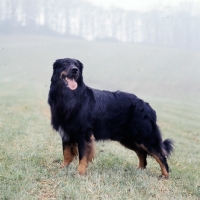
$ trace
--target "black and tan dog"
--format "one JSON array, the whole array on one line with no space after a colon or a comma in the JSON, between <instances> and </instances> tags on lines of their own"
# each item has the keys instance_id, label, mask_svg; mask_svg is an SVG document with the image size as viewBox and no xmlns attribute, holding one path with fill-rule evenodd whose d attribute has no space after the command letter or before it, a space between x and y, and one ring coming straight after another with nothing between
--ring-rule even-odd
<instances>
[{"instance_id":1,"label":"black and tan dog","mask_svg":"<svg viewBox=\"0 0 200 200\"><path fill-rule=\"evenodd\" d=\"M62 138L64 160L62 167L68 166L75 156L79 155L79 165L78 170L80 174L84 174L86 170L89 161L93 160L94 154L94 140L112 140L117 141L126 147L136 152L139 159L139 168L145 168L147 164L147 155L154 157L161 167L162 176L167 178L169 174L169 170L166 158L169 156L173 149L173 142L169 139L163 141L158 127L156 123L156 113L149 104L140 99L133 94L117 91L118 92L103 91L90 88L84 84L82 75L83 65L80 61L73 59L66 58L64 59L59 59L54 63L48 100L51 110L51 122L54 129L59 132Z\"/></svg>"}]
</instances>

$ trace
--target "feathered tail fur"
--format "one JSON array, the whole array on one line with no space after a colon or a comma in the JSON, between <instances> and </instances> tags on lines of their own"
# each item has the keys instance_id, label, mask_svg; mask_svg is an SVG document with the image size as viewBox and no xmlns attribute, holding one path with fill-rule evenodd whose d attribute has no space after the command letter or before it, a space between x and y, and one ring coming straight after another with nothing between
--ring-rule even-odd
<instances>
[{"instance_id":1,"label":"feathered tail fur","mask_svg":"<svg viewBox=\"0 0 200 200\"><path fill-rule=\"evenodd\" d=\"M174 142L170 139L167 139L163 141L163 146L166 152L166 156L169 157L172 153L174 149L173 146L174 146Z\"/></svg>"}]
</instances>

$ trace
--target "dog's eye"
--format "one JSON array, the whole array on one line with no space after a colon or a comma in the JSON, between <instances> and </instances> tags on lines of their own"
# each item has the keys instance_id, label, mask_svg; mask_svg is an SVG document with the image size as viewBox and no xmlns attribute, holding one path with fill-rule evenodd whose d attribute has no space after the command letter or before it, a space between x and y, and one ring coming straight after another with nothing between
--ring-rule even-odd
<instances>
[{"instance_id":1,"label":"dog's eye","mask_svg":"<svg viewBox=\"0 0 200 200\"><path fill-rule=\"evenodd\" d=\"M69 65L70 63L67 59L65 62L66 65Z\"/></svg>"}]
</instances>

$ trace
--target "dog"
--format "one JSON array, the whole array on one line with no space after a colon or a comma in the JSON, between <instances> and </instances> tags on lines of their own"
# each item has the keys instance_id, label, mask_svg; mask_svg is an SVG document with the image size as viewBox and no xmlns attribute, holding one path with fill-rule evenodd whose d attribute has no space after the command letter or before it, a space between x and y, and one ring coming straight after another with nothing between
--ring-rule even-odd
<instances>
[{"instance_id":1,"label":"dog","mask_svg":"<svg viewBox=\"0 0 200 200\"><path fill-rule=\"evenodd\" d=\"M168 179L169 173L169 168L167 162L167 157L170 156L173 150L173 142L170 138L163 141L158 125L156 123L156 112L152 109L150 105L139 98L136 95L120 91L112 92L104 90L93 89L85 85L82 73L83 69L83 65L79 60L67 58L56 60L53 66L53 71L48 98L48 102L50 106L51 114L51 122L53 129L59 132L62 139L63 154L64 158L61 167L66 167L73 161L74 157L79 156L79 162L78 171L80 175L85 174L88 163L91 162L94 157L95 152L94 145L95 141L102 140L108 140L117 141L127 148L136 152L139 159L139 164L138 168L143 169L147 167L147 155L152 156L159 163L161 170L161 176Z\"/></svg>"}]
</instances>

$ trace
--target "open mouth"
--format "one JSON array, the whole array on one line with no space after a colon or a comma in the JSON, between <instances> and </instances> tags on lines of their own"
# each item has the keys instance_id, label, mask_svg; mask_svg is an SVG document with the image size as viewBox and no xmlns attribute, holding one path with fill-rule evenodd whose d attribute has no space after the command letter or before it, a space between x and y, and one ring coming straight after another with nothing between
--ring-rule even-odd
<instances>
[{"instance_id":1,"label":"open mouth","mask_svg":"<svg viewBox=\"0 0 200 200\"><path fill-rule=\"evenodd\" d=\"M77 76L73 75L69 77L67 73L64 71L63 71L60 76L60 78L64 81L67 86L68 87L72 90L75 90L78 86L77 81L76 83Z\"/></svg>"},{"instance_id":2,"label":"open mouth","mask_svg":"<svg viewBox=\"0 0 200 200\"><path fill-rule=\"evenodd\" d=\"M76 89L78 85L74 78L69 78L65 77L65 81L67 84L67 88L68 86L71 90L75 90Z\"/></svg>"}]
</instances>

